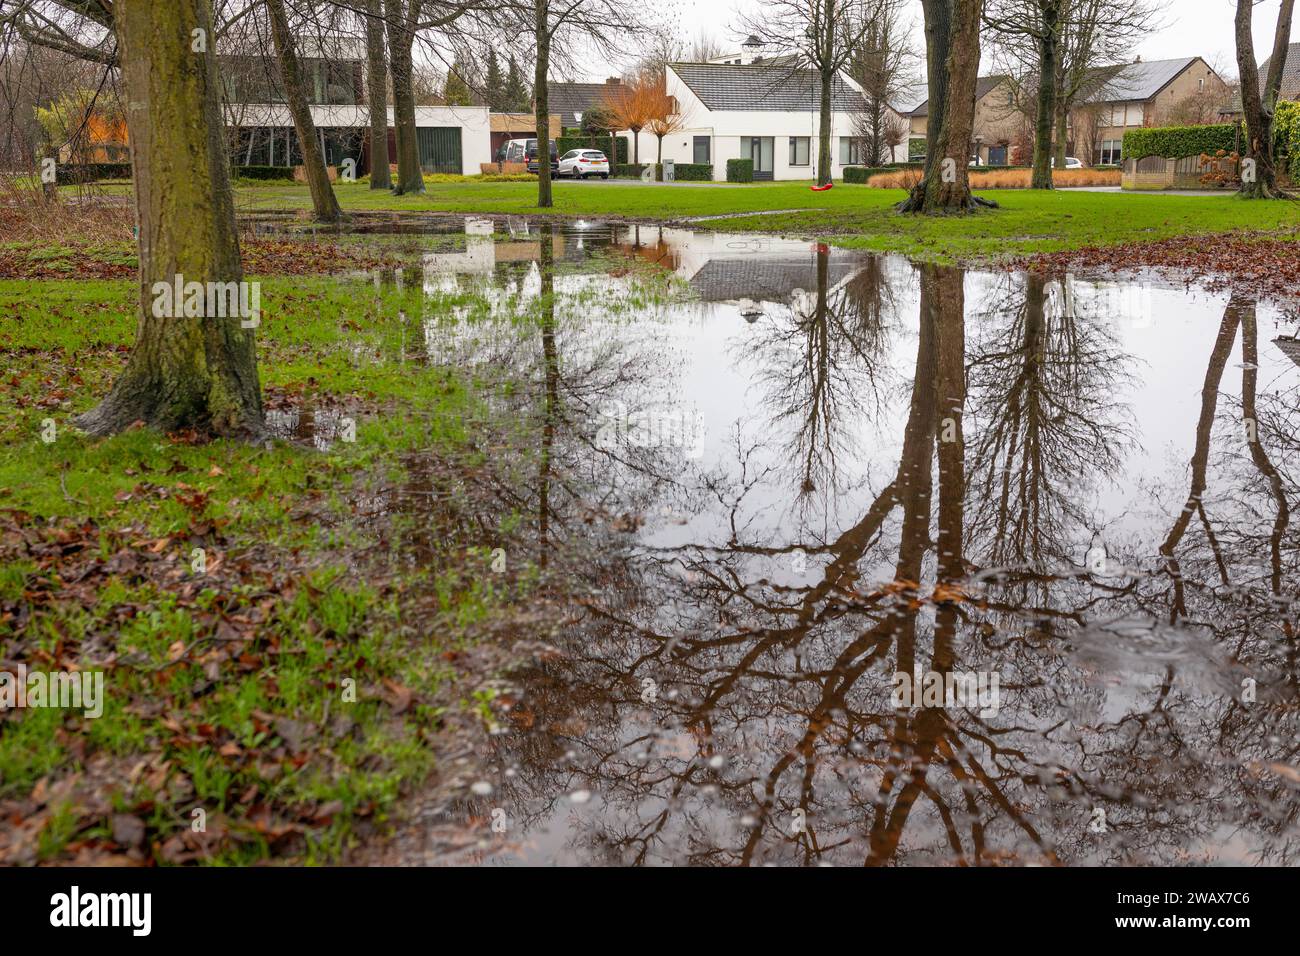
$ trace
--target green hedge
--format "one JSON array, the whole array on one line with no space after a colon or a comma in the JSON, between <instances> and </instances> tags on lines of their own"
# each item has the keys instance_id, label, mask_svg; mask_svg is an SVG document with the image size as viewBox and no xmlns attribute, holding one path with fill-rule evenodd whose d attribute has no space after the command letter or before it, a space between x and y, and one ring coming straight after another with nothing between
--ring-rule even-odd
<instances>
[{"instance_id":1,"label":"green hedge","mask_svg":"<svg viewBox=\"0 0 1300 956\"><path fill-rule=\"evenodd\" d=\"M906 163L895 163L877 167L855 166L845 166L843 173L843 182L848 183L860 183L864 184L875 174L894 172L905 169L923 169L925 164L918 162L908 162Z\"/></svg>"},{"instance_id":2,"label":"green hedge","mask_svg":"<svg viewBox=\"0 0 1300 956\"><path fill-rule=\"evenodd\" d=\"M559 156L575 149L589 149L598 150L603 153L609 158L610 136L598 135L596 136L562 136L555 140ZM628 163L628 139L619 136L616 140L617 156L612 159L615 165Z\"/></svg>"},{"instance_id":3,"label":"green hedge","mask_svg":"<svg viewBox=\"0 0 1300 956\"><path fill-rule=\"evenodd\" d=\"M1220 149L1231 152L1236 144L1237 124L1228 123L1214 125L1140 128L1125 132L1122 143L1122 155L1124 159L1140 159L1151 156L1174 159L1203 154L1213 154Z\"/></svg>"},{"instance_id":4,"label":"green hedge","mask_svg":"<svg viewBox=\"0 0 1300 956\"><path fill-rule=\"evenodd\" d=\"M712 164L676 163L674 173L677 181L711 181L713 177L713 168ZM662 179L661 167L657 173L656 178Z\"/></svg>"},{"instance_id":5,"label":"green hedge","mask_svg":"<svg viewBox=\"0 0 1300 956\"><path fill-rule=\"evenodd\" d=\"M1276 103L1274 117L1274 155L1279 168L1287 169L1293 184L1300 182L1300 102L1285 100Z\"/></svg>"},{"instance_id":6,"label":"green hedge","mask_svg":"<svg viewBox=\"0 0 1300 956\"><path fill-rule=\"evenodd\" d=\"M237 178L241 178L261 180L293 180L293 167L283 166L251 165L252 166L237 165L232 168L232 175Z\"/></svg>"},{"instance_id":7,"label":"green hedge","mask_svg":"<svg viewBox=\"0 0 1300 956\"><path fill-rule=\"evenodd\" d=\"M56 181L60 184L74 184L92 182L102 180L131 179L131 163L96 163L94 164L61 164L56 166Z\"/></svg>"},{"instance_id":8,"label":"green hedge","mask_svg":"<svg viewBox=\"0 0 1300 956\"><path fill-rule=\"evenodd\" d=\"M729 159L726 164L726 182L745 183L753 182L753 159Z\"/></svg>"},{"instance_id":9,"label":"green hedge","mask_svg":"<svg viewBox=\"0 0 1300 956\"><path fill-rule=\"evenodd\" d=\"M713 181L713 168L711 164L692 164L676 163L675 168L675 180L680 181ZM653 166L655 171L654 180L663 181L662 164L617 164L612 171L615 178L627 178L640 179L644 169Z\"/></svg>"}]
</instances>

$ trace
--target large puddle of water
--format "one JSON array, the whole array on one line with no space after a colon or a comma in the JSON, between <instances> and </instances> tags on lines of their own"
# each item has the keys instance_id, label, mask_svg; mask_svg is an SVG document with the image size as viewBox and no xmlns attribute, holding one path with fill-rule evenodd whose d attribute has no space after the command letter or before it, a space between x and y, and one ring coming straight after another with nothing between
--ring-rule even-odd
<instances>
[{"instance_id":1,"label":"large puddle of water","mask_svg":"<svg viewBox=\"0 0 1300 956\"><path fill-rule=\"evenodd\" d=\"M1267 304L1165 283L970 271L768 237L581 222L560 226L468 220L400 280L425 292L413 346L426 358L512 379L509 402L523 437L502 497L547 573L567 586L571 611L497 697L481 782L446 810L447 820L477 820L482 839L452 862L600 864L1295 864L1300 782L1297 635L1300 354L1290 316Z\"/></svg>"}]
</instances>

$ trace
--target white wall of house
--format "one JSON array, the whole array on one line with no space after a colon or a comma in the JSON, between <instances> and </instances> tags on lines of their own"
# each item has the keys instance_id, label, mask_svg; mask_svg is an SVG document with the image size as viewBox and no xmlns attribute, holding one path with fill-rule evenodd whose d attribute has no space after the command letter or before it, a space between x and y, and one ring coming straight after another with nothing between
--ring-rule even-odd
<instances>
[{"instance_id":1,"label":"white wall of house","mask_svg":"<svg viewBox=\"0 0 1300 956\"><path fill-rule=\"evenodd\" d=\"M462 173L469 175L480 173L480 164L492 161L489 110L485 107L416 106L416 128L441 127L455 127L461 130ZM287 106L278 104L242 104L226 109L227 124L248 127L291 127L292 120ZM369 108L364 106L336 105L311 105L313 122L317 127L367 129L369 125ZM388 126L394 126L394 110L388 108Z\"/></svg>"},{"instance_id":2,"label":"white wall of house","mask_svg":"<svg viewBox=\"0 0 1300 956\"><path fill-rule=\"evenodd\" d=\"M668 69L668 93L677 99L680 112L685 118L686 128L664 137L662 156L679 164L694 163L694 140L696 136L709 136L714 181L726 181L726 161L750 156L742 148L742 141L750 137L771 137L773 141L773 177L776 181L815 179L820 121L816 108L811 103L808 111L749 110L708 110L690 88ZM831 124L831 174L833 179L842 180L844 166L841 162L841 138L854 138L857 116L844 112L833 112ZM643 131L638 136L642 163L655 161L658 155L658 140L653 134ZM792 165L790 139L808 137L808 164ZM906 161L907 147L905 142L894 150L895 161ZM629 148L629 161L635 153ZM624 133L631 141L632 133Z\"/></svg>"}]
</instances>

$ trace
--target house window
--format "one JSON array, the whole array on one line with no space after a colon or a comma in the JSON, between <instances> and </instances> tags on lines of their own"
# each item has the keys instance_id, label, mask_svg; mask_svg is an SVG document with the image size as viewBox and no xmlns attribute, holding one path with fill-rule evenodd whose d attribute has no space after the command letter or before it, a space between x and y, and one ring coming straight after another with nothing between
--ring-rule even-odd
<instances>
[{"instance_id":1,"label":"house window","mask_svg":"<svg viewBox=\"0 0 1300 956\"><path fill-rule=\"evenodd\" d=\"M1122 140L1114 139L1112 140L1102 140L1096 151L1096 163L1102 165L1119 164L1121 157Z\"/></svg>"},{"instance_id":2,"label":"house window","mask_svg":"<svg viewBox=\"0 0 1300 956\"><path fill-rule=\"evenodd\" d=\"M839 137L839 161L841 165L862 165L864 152L862 138L854 137Z\"/></svg>"},{"instance_id":3,"label":"house window","mask_svg":"<svg viewBox=\"0 0 1300 956\"><path fill-rule=\"evenodd\" d=\"M794 166L810 166L810 137L789 137L789 165Z\"/></svg>"},{"instance_id":4,"label":"house window","mask_svg":"<svg viewBox=\"0 0 1300 956\"><path fill-rule=\"evenodd\" d=\"M693 136L693 162L696 164L707 164L711 162L710 140L710 136Z\"/></svg>"}]
</instances>

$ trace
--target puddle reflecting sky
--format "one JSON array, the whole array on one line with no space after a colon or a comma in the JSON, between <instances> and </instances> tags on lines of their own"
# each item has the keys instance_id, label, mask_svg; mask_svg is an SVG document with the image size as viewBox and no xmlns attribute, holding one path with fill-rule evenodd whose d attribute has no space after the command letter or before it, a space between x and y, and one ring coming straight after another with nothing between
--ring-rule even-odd
<instances>
[{"instance_id":1,"label":"puddle reflecting sky","mask_svg":"<svg viewBox=\"0 0 1300 956\"><path fill-rule=\"evenodd\" d=\"M558 226L469 220L401 280L424 287L420 345L427 358L526 381L505 398L521 432L501 497L523 513L533 557L567 593L572 612L496 702L499 727L481 756L494 791L448 806L446 818L497 821L475 850L450 862L749 865L1296 863L1297 757L1297 452L1300 446L1300 357L1287 316L1253 301L1172 286L963 271L791 240L589 222ZM985 690L924 698L926 674ZM901 707L896 674L912 675L918 698Z\"/></svg>"}]
</instances>

